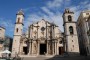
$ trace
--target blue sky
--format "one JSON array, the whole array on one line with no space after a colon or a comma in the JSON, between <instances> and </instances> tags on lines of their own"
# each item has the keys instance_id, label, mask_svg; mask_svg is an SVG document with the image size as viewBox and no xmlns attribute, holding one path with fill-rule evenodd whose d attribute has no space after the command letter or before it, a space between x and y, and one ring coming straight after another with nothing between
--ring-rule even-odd
<instances>
[{"instance_id":1,"label":"blue sky","mask_svg":"<svg viewBox=\"0 0 90 60\"><path fill-rule=\"evenodd\" d=\"M35 22L36 22L42 19L43 18L48 21L53 22L59 26L61 31L63 31L63 22L62 15L65 8L71 8L69 9L75 12L75 21L76 21L81 11L85 10L89 10L90 8L90 1L88 0L0 0L0 26L4 26L6 29L6 35L8 35L12 37L13 37L14 29L15 24L14 24L16 20L16 13L21 9L23 9L24 15L25 13L24 26L24 31L26 31L28 26L32 23Z\"/></svg>"}]
</instances>

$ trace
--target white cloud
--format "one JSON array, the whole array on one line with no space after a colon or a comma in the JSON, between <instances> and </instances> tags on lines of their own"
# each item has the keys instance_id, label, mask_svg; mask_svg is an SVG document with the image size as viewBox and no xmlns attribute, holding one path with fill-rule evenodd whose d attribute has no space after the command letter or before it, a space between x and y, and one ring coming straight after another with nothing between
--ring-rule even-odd
<instances>
[{"instance_id":1,"label":"white cloud","mask_svg":"<svg viewBox=\"0 0 90 60\"><path fill-rule=\"evenodd\" d=\"M84 1L80 2L80 5L84 5L88 4L89 0Z\"/></svg>"},{"instance_id":2,"label":"white cloud","mask_svg":"<svg viewBox=\"0 0 90 60\"><path fill-rule=\"evenodd\" d=\"M90 4L89 0L85 0L85 1L80 2L80 4L76 6L75 5L73 6L69 6L69 7L71 11L74 11L75 15L74 13L75 17L76 22L77 21L79 14L80 16L81 11L88 10L90 9Z\"/></svg>"},{"instance_id":3,"label":"white cloud","mask_svg":"<svg viewBox=\"0 0 90 60\"><path fill-rule=\"evenodd\" d=\"M62 4L63 0L52 0L54 1L50 0L52 1L47 2L47 6L50 8L56 7L60 7Z\"/></svg>"},{"instance_id":4,"label":"white cloud","mask_svg":"<svg viewBox=\"0 0 90 60\"><path fill-rule=\"evenodd\" d=\"M0 25L6 28L6 30L11 29L8 31L13 31L14 25L12 22L12 20L9 20L2 18L1 17L0 22L3 22L1 23L0 24Z\"/></svg>"},{"instance_id":5,"label":"white cloud","mask_svg":"<svg viewBox=\"0 0 90 60\"><path fill-rule=\"evenodd\" d=\"M31 23L34 23L32 21L36 22L42 19L43 17L46 20L51 22L53 22L54 20L55 24L57 24L60 28L61 31L63 31L63 19L62 19L62 14L64 13L60 11L58 9L61 9L61 7L66 7L67 8L67 7L70 8L71 11L74 11L75 14L74 15L76 15L74 16L75 17L75 21L76 21L80 13L82 10L85 10L85 9L90 9L90 4L89 4L90 2L87 0L83 2L80 2L80 4L79 5L71 5L71 0L51 0L47 2L46 5L41 7L42 10L44 13L41 12L41 10L38 11L39 11L34 13L34 14L30 14L27 19L25 20L25 25L24 28L29 26L28 25L30 25ZM54 9L54 12L52 11ZM66 3L64 4L64 3ZM59 8L57 9L57 8ZM46 14L45 14L46 13ZM48 15L47 15L48 14Z\"/></svg>"},{"instance_id":6,"label":"white cloud","mask_svg":"<svg viewBox=\"0 0 90 60\"><path fill-rule=\"evenodd\" d=\"M14 26L11 20L1 19L3 20L0 20L2 23L0 23L0 25L1 25L7 28L7 27L10 28L14 27Z\"/></svg>"},{"instance_id":7,"label":"white cloud","mask_svg":"<svg viewBox=\"0 0 90 60\"><path fill-rule=\"evenodd\" d=\"M58 14L55 14L49 10L50 9L44 8L48 10L45 10L45 13L46 11L49 15L49 16L43 13L39 16L38 13L40 12L38 12L35 14L30 14L27 19L26 19L24 23L25 23L24 29L25 28L26 30L28 26L34 22L36 22L42 19L43 18L48 21L51 22L53 22L60 27L60 30L63 31L63 27L62 24L63 26L62 14L59 12L56 13ZM42 10L43 10L43 9L42 8ZM47 12L48 11L50 12Z\"/></svg>"},{"instance_id":8,"label":"white cloud","mask_svg":"<svg viewBox=\"0 0 90 60\"><path fill-rule=\"evenodd\" d=\"M54 13L50 11L47 7L41 7L42 10L46 13L50 15L54 15Z\"/></svg>"},{"instance_id":9,"label":"white cloud","mask_svg":"<svg viewBox=\"0 0 90 60\"><path fill-rule=\"evenodd\" d=\"M5 29L5 33L6 31L5 35L8 36L8 35L12 37L13 37L14 27L15 23L14 25L13 20L6 19L4 18L0 18L0 23L1 21L0 26L3 26Z\"/></svg>"}]
</instances>

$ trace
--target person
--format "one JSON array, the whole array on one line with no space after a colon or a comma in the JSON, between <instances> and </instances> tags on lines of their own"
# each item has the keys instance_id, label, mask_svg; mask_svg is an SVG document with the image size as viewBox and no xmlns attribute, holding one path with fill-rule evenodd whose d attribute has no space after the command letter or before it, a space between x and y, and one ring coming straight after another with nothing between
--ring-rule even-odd
<instances>
[{"instance_id":1,"label":"person","mask_svg":"<svg viewBox=\"0 0 90 60\"><path fill-rule=\"evenodd\" d=\"M44 56L46 54L44 51Z\"/></svg>"}]
</instances>

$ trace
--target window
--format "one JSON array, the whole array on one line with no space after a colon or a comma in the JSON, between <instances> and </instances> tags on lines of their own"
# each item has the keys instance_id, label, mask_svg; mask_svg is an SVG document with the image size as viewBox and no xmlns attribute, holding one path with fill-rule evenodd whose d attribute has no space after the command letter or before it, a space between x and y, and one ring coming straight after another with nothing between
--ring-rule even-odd
<instances>
[{"instance_id":1,"label":"window","mask_svg":"<svg viewBox=\"0 0 90 60\"><path fill-rule=\"evenodd\" d=\"M17 27L16 32L18 32L18 28Z\"/></svg>"},{"instance_id":2,"label":"window","mask_svg":"<svg viewBox=\"0 0 90 60\"><path fill-rule=\"evenodd\" d=\"M72 41L73 43L73 40Z\"/></svg>"},{"instance_id":3,"label":"window","mask_svg":"<svg viewBox=\"0 0 90 60\"><path fill-rule=\"evenodd\" d=\"M86 15L89 15L89 13L86 13Z\"/></svg>"},{"instance_id":4,"label":"window","mask_svg":"<svg viewBox=\"0 0 90 60\"><path fill-rule=\"evenodd\" d=\"M62 41L59 41L60 44L62 44Z\"/></svg>"},{"instance_id":5,"label":"window","mask_svg":"<svg viewBox=\"0 0 90 60\"><path fill-rule=\"evenodd\" d=\"M73 27L71 26L70 25L69 30L70 34L73 34Z\"/></svg>"},{"instance_id":6,"label":"window","mask_svg":"<svg viewBox=\"0 0 90 60\"><path fill-rule=\"evenodd\" d=\"M36 36L33 37L36 38Z\"/></svg>"},{"instance_id":7,"label":"window","mask_svg":"<svg viewBox=\"0 0 90 60\"><path fill-rule=\"evenodd\" d=\"M74 49L74 44L73 47Z\"/></svg>"},{"instance_id":8,"label":"window","mask_svg":"<svg viewBox=\"0 0 90 60\"><path fill-rule=\"evenodd\" d=\"M41 27L41 31L44 31L46 29L43 27Z\"/></svg>"},{"instance_id":9,"label":"window","mask_svg":"<svg viewBox=\"0 0 90 60\"><path fill-rule=\"evenodd\" d=\"M27 41L24 41L25 44L27 44Z\"/></svg>"},{"instance_id":10,"label":"window","mask_svg":"<svg viewBox=\"0 0 90 60\"><path fill-rule=\"evenodd\" d=\"M0 29L1 32L3 30L1 29Z\"/></svg>"},{"instance_id":11,"label":"window","mask_svg":"<svg viewBox=\"0 0 90 60\"><path fill-rule=\"evenodd\" d=\"M20 19L19 17L17 22L20 23Z\"/></svg>"},{"instance_id":12,"label":"window","mask_svg":"<svg viewBox=\"0 0 90 60\"><path fill-rule=\"evenodd\" d=\"M72 18L70 14L68 17L68 21L72 22L70 21L72 21Z\"/></svg>"}]
</instances>

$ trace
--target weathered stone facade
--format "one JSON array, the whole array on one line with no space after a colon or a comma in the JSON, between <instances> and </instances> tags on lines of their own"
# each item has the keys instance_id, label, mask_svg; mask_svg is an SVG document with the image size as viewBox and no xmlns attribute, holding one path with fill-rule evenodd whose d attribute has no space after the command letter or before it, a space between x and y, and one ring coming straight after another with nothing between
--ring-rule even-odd
<instances>
[{"instance_id":1,"label":"weathered stone facade","mask_svg":"<svg viewBox=\"0 0 90 60\"><path fill-rule=\"evenodd\" d=\"M71 53L79 53L79 49L78 38L76 26L76 22L74 20L74 12L73 12L68 9L66 9L63 15L63 19L64 23L63 22L64 30L64 37L66 44L66 52Z\"/></svg>"},{"instance_id":2,"label":"weathered stone facade","mask_svg":"<svg viewBox=\"0 0 90 60\"><path fill-rule=\"evenodd\" d=\"M5 28L1 26L0 27L0 39L4 40L5 36Z\"/></svg>"},{"instance_id":3,"label":"weathered stone facade","mask_svg":"<svg viewBox=\"0 0 90 60\"><path fill-rule=\"evenodd\" d=\"M1 26L0 27L0 51L4 50L4 43L3 43L5 39L5 28Z\"/></svg>"},{"instance_id":4,"label":"weathered stone facade","mask_svg":"<svg viewBox=\"0 0 90 60\"><path fill-rule=\"evenodd\" d=\"M88 11L83 11L81 12L79 18L78 16L77 24L78 36L80 49L80 54L82 55L86 55L90 54L90 41L89 28L90 30L89 26L90 26L89 22L90 18L89 19L90 13L89 9Z\"/></svg>"},{"instance_id":5,"label":"weathered stone facade","mask_svg":"<svg viewBox=\"0 0 90 60\"><path fill-rule=\"evenodd\" d=\"M37 22L32 24L29 26L27 31L26 34L23 35L22 32L23 27L23 23L24 15L22 11L20 10L17 15L15 29L13 41L12 53L12 57L14 54L14 56L18 54L19 55L33 56L44 55L61 55L63 53L67 50L67 52L79 52L78 40L76 26L74 21L73 20L73 13L64 13L63 17L64 19L64 31L65 29L64 33L62 33L57 25L53 23L47 21L43 19ZM70 36L69 26L73 26L74 34L71 34ZM67 21L69 20L68 19L67 16L70 15L72 16L72 23ZM72 41L73 39L73 43ZM65 42L66 40L66 44Z\"/></svg>"},{"instance_id":6,"label":"weathered stone facade","mask_svg":"<svg viewBox=\"0 0 90 60\"><path fill-rule=\"evenodd\" d=\"M63 49L62 37L63 39L62 34L60 31L58 26L53 23L49 23L49 22L42 19L42 20L34 24L32 24L29 26L28 33L28 37L25 38L24 36L24 40L22 36L22 38L20 48L20 55L26 54L27 56L27 54L30 55L45 55L43 54L50 55L58 55L63 53L63 50L61 51L59 51L59 49Z\"/></svg>"}]
</instances>

